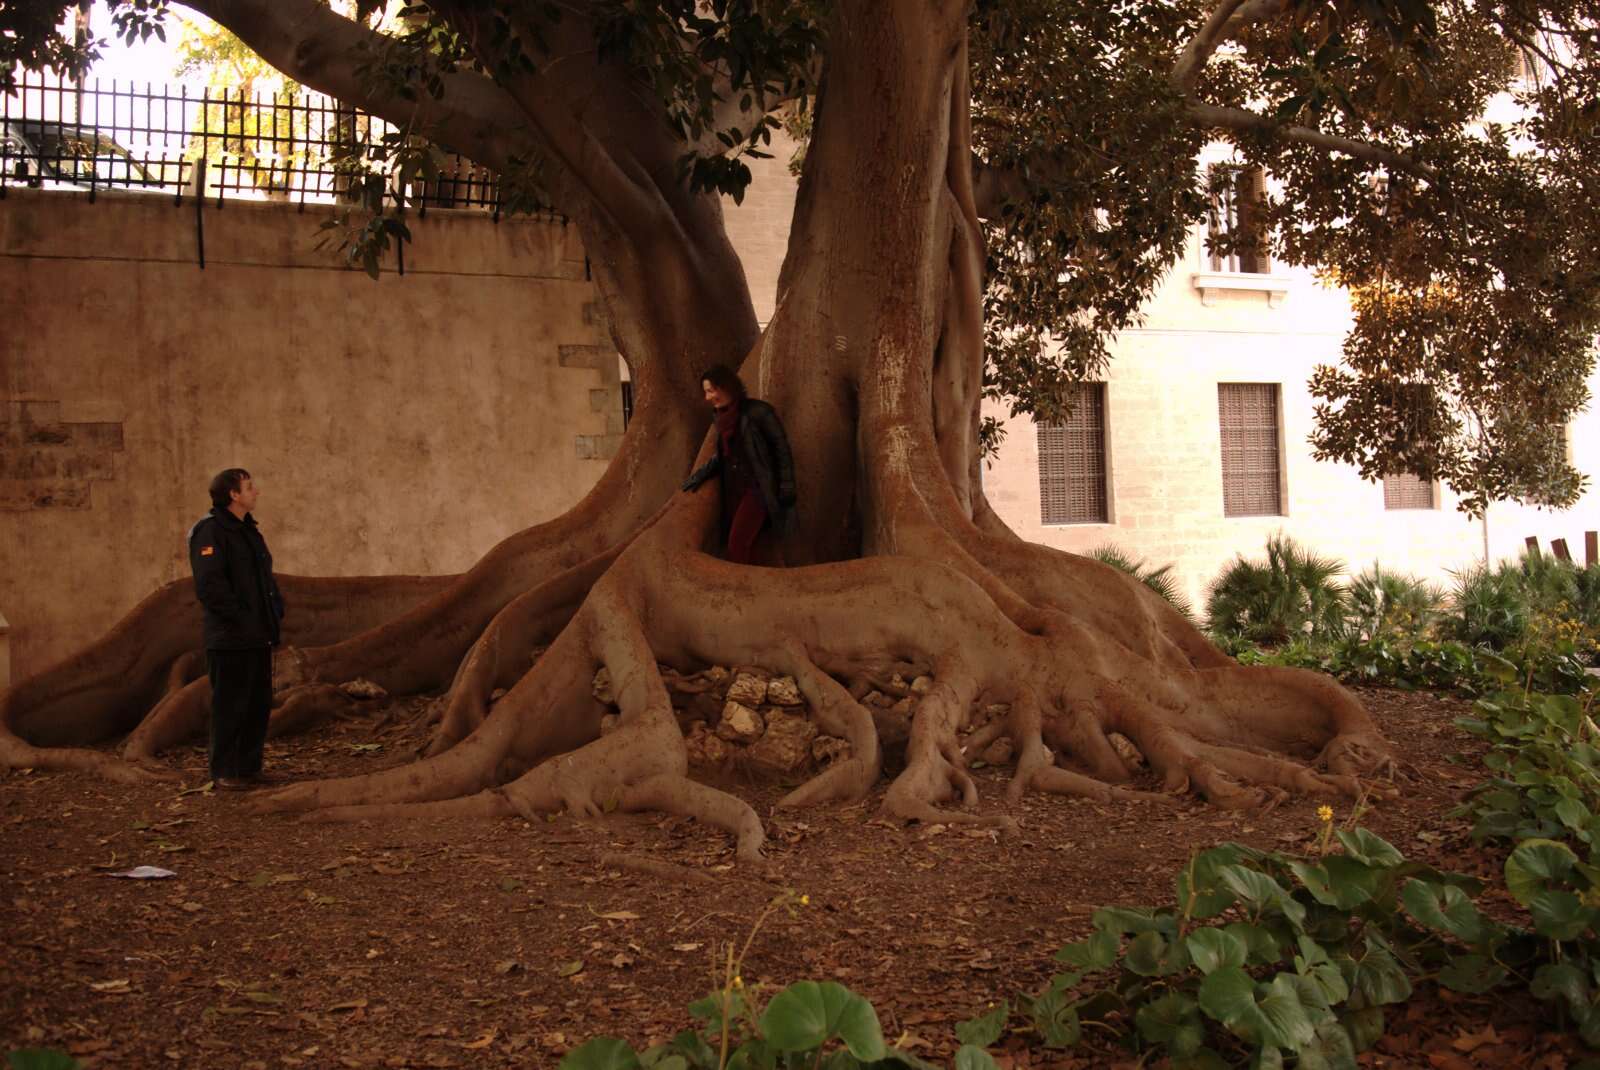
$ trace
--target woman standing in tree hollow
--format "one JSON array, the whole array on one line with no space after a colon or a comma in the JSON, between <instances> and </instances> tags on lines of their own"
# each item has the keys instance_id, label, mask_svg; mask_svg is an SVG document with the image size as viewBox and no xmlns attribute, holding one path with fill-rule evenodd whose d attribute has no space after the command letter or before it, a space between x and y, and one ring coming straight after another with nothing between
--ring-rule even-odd
<instances>
[{"instance_id":1,"label":"woman standing in tree hollow","mask_svg":"<svg viewBox=\"0 0 1600 1070\"><path fill-rule=\"evenodd\" d=\"M719 363L707 369L701 376L704 395L715 411L716 451L712 458L689 476L681 488L691 492L715 475L720 475L722 516L727 561L748 565L757 536L768 525L782 535L791 525L796 496L792 454L781 421L771 405L748 396L745 387L735 372Z\"/></svg>"}]
</instances>

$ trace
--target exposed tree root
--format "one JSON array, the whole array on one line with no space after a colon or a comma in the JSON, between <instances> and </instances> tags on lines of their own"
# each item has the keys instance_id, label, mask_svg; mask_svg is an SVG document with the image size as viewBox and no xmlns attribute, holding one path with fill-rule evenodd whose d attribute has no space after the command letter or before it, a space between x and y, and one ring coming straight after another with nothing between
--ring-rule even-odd
<instances>
[{"instance_id":1,"label":"exposed tree root","mask_svg":"<svg viewBox=\"0 0 1600 1070\"><path fill-rule=\"evenodd\" d=\"M606 568L545 652L457 745L415 764L358 777L292 787L254 800L260 809L306 811L317 820L523 816L565 811L589 819L614 811L653 810L689 816L731 834L740 862L757 862L764 838L760 819L745 801L688 778L686 745L658 665L761 664L792 676L818 724L850 742L852 755L785 796L783 807L863 799L879 781L882 750L879 723L860 697L877 684L916 700L905 745L905 765L883 795L882 811L893 819L1014 826L1010 815L983 812L960 740L985 696L1009 697L1009 711L967 737L968 752L1008 735L1015 744L1016 771L1006 795L1013 803L1029 790L1114 802L1174 803L1188 789L1225 808L1271 807L1292 793L1357 795L1363 788L1355 777L1381 767L1388 751L1364 710L1338 685L1316 674L1237 667L1156 672L1145 658L1075 622L1035 635L1020 628L964 573L929 561L885 557L783 571L734 566L694 550L711 504L686 498ZM493 669L473 667L479 693L558 626L547 615L567 598L548 585L503 616L495 650L485 643L477 656L503 660ZM1125 737L1164 785L1166 794L1134 790L1111 735ZM591 677L605 668L621 719L603 736L599 724L607 709L590 694ZM923 667L932 667L932 686L905 684Z\"/></svg>"},{"instance_id":2,"label":"exposed tree root","mask_svg":"<svg viewBox=\"0 0 1600 1070\"><path fill-rule=\"evenodd\" d=\"M105 635L80 653L0 693L0 765L93 772L116 781L139 781L162 773L148 764L161 749L204 726L204 710L195 718L205 681L198 615L191 579L164 586L143 601ZM380 577L336 579L279 576L286 600L296 610L286 623L287 642L320 646L384 622L450 584L454 577ZM119 757L80 748L133 731L159 708L159 719Z\"/></svg>"}]
</instances>

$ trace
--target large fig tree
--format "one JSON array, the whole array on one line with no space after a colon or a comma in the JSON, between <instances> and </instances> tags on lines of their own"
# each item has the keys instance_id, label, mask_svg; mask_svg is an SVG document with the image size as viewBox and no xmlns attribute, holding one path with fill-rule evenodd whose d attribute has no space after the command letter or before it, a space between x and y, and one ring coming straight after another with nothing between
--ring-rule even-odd
<instances>
[{"instance_id":1,"label":"large fig tree","mask_svg":"<svg viewBox=\"0 0 1600 1070\"><path fill-rule=\"evenodd\" d=\"M1011 791L1132 799L1125 736L1174 794L1190 790L1223 807L1266 806L1289 792L1354 794L1390 752L1364 708L1333 680L1310 672L1237 666L1157 595L1108 566L1018 539L987 505L980 480L986 394L1048 419L1059 415L1072 383L1094 375L1207 213L1211 179L1196 166L1201 147L1220 138L1274 178L1245 232L1213 241L1269 247L1276 261L1318 267L1354 294L1357 317L1341 366L1319 371L1317 450L1372 475L1401 468L1448 481L1475 503L1508 496L1568 504L1581 483L1552 445L1584 398L1600 289L1594 0L554 0L442 1L350 16L313 0L188 0L289 76L480 161L564 212L580 230L616 346L632 372L637 408L620 451L592 492L564 516L513 535L456 578L286 579L291 644L278 656L278 726L314 720L357 677L396 693L447 692L427 757L370 775L296 785L262 797L260 806L336 817L656 809L692 815L731 832L743 859L758 857L763 825L746 801L689 777L685 743L661 669L750 663L794 676L815 721L850 744L849 756L786 796L786 806L863 799L879 789L886 736L862 694L896 670L930 674L881 805L900 819L985 820L962 748L1009 735L1017 759ZM0 762L155 776L159 751L203 726L207 702L188 583L159 590L95 645L0 695ZM716 557L720 514L714 485L684 494L679 482L709 446L700 370L728 362L783 416L796 453L801 523L775 547L784 567L738 567ZM798 195L772 321L760 329L720 208L780 123L807 134ZM0 6L0 61L68 65L85 57L53 34L57 1ZM112 9L131 37L165 16L161 0L117 0ZM606 668L621 717L607 733L590 682ZM969 738L974 709L1009 708ZM84 746L123 733L121 756Z\"/></svg>"}]
</instances>

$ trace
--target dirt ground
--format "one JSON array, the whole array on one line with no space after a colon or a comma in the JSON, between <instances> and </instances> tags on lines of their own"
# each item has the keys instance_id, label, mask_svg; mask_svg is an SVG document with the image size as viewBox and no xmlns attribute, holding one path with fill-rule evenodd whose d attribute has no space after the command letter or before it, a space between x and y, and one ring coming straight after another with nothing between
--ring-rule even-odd
<instances>
[{"instance_id":1,"label":"dirt ground","mask_svg":"<svg viewBox=\"0 0 1600 1070\"><path fill-rule=\"evenodd\" d=\"M688 1026L685 1004L713 988L711 954L732 939L742 943L764 906L784 887L809 897L809 905L775 912L752 940L743 979L770 992L798 979L838 979L874 1001L889 1038L941 1062L955 1049L953 1023L1048 981L1057 947L1084 933L1096 905L1168 903L1174 874L1195 850L1229 839L1275 849L1305 846L1316 831L1315 800L1297 799L1267 815L1224 813L1196 803L1174 810L1143 804L1110 806L1032 795L1013 811L1022 830L1009 838L957 825L898 828L874 819L876 798L863 805L773 815L780 785L741 786L766 819L776 884L734 870L729 838L688 821L638 814L607 819L330 825L245 813L242 795L189 790L204 782L204 749L193 745L171 756L186 783L122 788L78 774L0 772L0 1050L51 1045L75 1053L86 1067L547 1067L578 1042L604 1032L642 1044ZM1381 802L1363 823L1411 855L1443 867L1472 871L1493 865L1444 814L1476 779L1475 744L1450 723L1468 707L1460 698L1374 690L1361 694L1410 768L1400 799ZM1362 1063L1386 1067L1533 1066L1561 1070L1580 1057L1570 1039L1548 1033L1533 1008L1494 999L1449 999L1446 992L1391 1015L1390 1033ZM269 767L298 779L352 773L406 760L422 739L416 728L356 719L269 744ZM1049 1052L1016 1037L1000 1056L1002 1068L1115 1066L1114 1051ZM717 882L655 877L626 864L636 858L665 860L717 877ZM1004 809L1002 771L978 771L985 809ZM138 865L164 866L178 875L164 880L111 879L109 873Z\"/></svg>"}]
</instances>

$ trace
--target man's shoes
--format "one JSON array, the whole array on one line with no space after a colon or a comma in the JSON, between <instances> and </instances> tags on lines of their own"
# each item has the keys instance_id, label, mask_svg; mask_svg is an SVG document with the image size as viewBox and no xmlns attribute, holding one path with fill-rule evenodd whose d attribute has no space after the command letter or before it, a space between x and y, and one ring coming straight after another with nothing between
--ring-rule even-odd
<instances>
[{"instance_id":1,"label":"man's shoes","mask_svg":"<svg viewBox=\"0 0 1600 1070\"><path fill-rule=\"evenodd\" d=\"M275 786L290 783L290 778L282 774L262 772L257 772L245 778L250 784L258 786Z\"/></svg>"},{"instance_id":2,"label":"man's shoes","mask_svg":"<svg viewBox=\"0 0 1600 1070\"><path fill-rule=\"evenodd\" d=\"M214 789L221 791L249 791L255 786L249 779L239 777L215 777L212 781Z\"/></svg>"}]
</instances>

